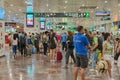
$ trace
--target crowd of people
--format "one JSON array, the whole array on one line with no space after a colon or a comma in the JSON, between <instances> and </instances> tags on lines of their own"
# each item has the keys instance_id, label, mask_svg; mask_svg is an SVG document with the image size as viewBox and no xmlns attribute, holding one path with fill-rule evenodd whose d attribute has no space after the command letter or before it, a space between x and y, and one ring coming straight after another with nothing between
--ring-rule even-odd
<instances>
[{"instance_id":1,"label":"crowd of people","mask_svg":"<svg viewBox=\"0 0 120 80\"><path fill-rule=\"evenodd\" d=\"M65 67L66 69L68 68L69 60L70 55L73 60L75 66L74 75L74 80L77 80L77 78L79 67L81 71L81 80L85 80L86 68L88 67L88 63L91 59L92 63L92 69L95 70L96 70L96 65L99 60L102 59L106 60L108 63L109 69L108 69L110 80L114 80L112 79L111 70L111 59L113 55L114 57L114 63L117 64L117 61L120 55L120 40L119 38L115 38L112 33L104 32L97 32L95 31L91 32L86 29L85 30L83 26L78 26L77 30L78 32L79 33L74 33L70 31L59 34L56 33L52 30L48 31L44 31L46 32L40 34L36 33L28 34L24 32L15 33L12 35L7 35L6 38L6 44L8 44L13 47L12 48L14 56L15 59L16 57L17 52L18 54L18 50L21 54L21 56L27 56L29 51L28 48L30 48L31 53L40 53L40 49L43 48L43 52L45 56L49 56L50 60L50 62L55 62L56 60L56 53L59 48L61 48L61 51L66 53L65 56L65 60L66 62Z\"/></svg>"}]
</instances>

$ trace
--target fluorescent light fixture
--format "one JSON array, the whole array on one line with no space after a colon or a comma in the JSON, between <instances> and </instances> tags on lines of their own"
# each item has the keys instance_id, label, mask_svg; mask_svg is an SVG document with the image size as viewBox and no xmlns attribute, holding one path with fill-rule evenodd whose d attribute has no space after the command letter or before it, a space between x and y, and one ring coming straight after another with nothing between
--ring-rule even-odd
<instances>
[{"instance_id":1,"label":"fluorescent light fixture","mask_svg":"<svg viewBox=\"0 0 120 80\"><path fill-rule=\"evenodd\" d=\"M81 11L81 9L78 9L78 11Z\"/></svg>"},{"instance_id":2,"label":"fluorescent light fixture","mask_svg":"<svg viewBox=\"0 0 120 80\"><path fill-rule=\"evenodd\" d=\"M65 1L65 3L68 3L68 1Z\"/></svg>"},{"instance_id":3,"label":"fluorescent light fixture","mask_svg":"<svg viewBox=\"0 0 120 80\"><path fill-rule=\"evenodd\" d=\"M10 4L10 6L15 6L12 4Z\"/></svg>"},{"instance_id":4,"label":"fluorescent light fixture","mask_svg":"<svg viewBox=\"0 0 120 80\"><path fill-rule=\"evenodd\" d=\"M98 6L97 9L99 8Z\"/></svg>"},{"instance_id":5,"label":"fluorescent light fixture","mask_svg":"<svg viewBox=\"0 0 120 80\"><path fill-rule=\"evenodd\" d=\"M83 3L82 6L85 6Z\"/></svg>"},{"instance_id":6,"label":"fluorescent light fixture","mask_svg":"<svg viewBox=\"0 0 120 80\"><path fill-rule=\"evenodd\" d=\"M48 4L45 5L48 7Z\"/></svg>"},{"instance_id":7,"label":"fluorescent light fixture","mask_svg":"<svg viewBox=\"0 0 120 80\"><path fill-rule=\"evenodd\" d=\"M22 11L20 8L19 11Z\"/></svg>"},{"instance_id":8,"label":"fluorescent light fixture","mask_svg":"<svg viewBox=\"0 0 120 80\"><path fill-rule=\"evenodd\" d=\"M8 12L11 13L11 11Z\"/></svg>"},{"instance_id":9,"label":"fluorescent light fixture","mask_svg":"<svg viewBox=\"0 0 120 80\"><path fill-rule=\"evenodd\" d=\"M108 1L105 1L105 3L108 3Z\"/></svg>"}]
</instances>

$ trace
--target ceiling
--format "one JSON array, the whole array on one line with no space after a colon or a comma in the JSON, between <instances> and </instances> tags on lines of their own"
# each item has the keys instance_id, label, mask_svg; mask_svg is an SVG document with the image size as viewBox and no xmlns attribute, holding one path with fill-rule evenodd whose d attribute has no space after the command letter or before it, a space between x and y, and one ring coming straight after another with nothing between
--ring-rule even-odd
<instances>
[{"instance_id":1,"label":"ceiling","mask_svg":"<svg viewBox=\"0 0 120 80\"><path fill-rule=\"evenodd\" d=\"M37 12L65 12L63 13L70 12L90 12L91 16L91 18L87 20L83 19L81 19L85 25L85 22L83 21L87 21L87 23L92 20L93 21L99 20L100 19L95 17L95 12L98 11L104 10L106 11L110 11L111 13L111 17L113 22L115 15L118 17L119 17L120 7L120 0L34 0L34 11ZM27 4L24 2L27 0L4 0L4 4L6 9L6 15L8 20L11 17L15 17L19 19L23 19L24 17L24 12L26 12L26 8ZM90 8L91 7L93 8Z\"/></svg>"}]
</instances>

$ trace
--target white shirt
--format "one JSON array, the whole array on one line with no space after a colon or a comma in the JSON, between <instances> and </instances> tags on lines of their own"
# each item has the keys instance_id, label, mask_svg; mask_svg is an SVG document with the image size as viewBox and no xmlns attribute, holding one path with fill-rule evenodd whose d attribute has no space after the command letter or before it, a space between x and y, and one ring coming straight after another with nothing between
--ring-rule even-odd
<instances>
[{"instance_id":1,"label":"white shirt","mask_svg":"<svg viewBox=\"0 0 120 80\"><path fill-rule=\"evenodd\" d=\"M13 38L12 43L12 45L17 45L18 44L18 40L17 37L15 41Z\"/></svg>"}]
</instances>

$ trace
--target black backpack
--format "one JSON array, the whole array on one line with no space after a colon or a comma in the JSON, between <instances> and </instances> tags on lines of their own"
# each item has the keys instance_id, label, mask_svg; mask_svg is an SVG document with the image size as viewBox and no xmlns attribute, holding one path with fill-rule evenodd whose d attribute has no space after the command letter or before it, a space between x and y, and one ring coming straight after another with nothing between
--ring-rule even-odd
<instances>
[{"instance_id":1,"label":"black backpack","mask_svg":"<svg viewBox=\"0 0 120 80\"><path fill-rule=\"evenodd\" d=\"M21 36L20 39L21 44L26 45L26 38Z\"/></svg>"},{"instance_id":2,"label":"black backpack","mask_svg":"<svg viewBox=\"0 0 120 80\"><path fill-rule=\"evenodd\" d=\"M68 48L74 48L73 37L68 37L67 42Z\"/></svg>"},{"instance_id":3,"label":"black backpack","mask_svg":"<svg viewBox=\"0 0 120 80\"><path fill-rule=\"evenodd\" d=\"M100 50L102 53L103 45L102 47L103 42L101 37L98 37L98 47L96 49Z\"/></svg>"}]
</instances>

